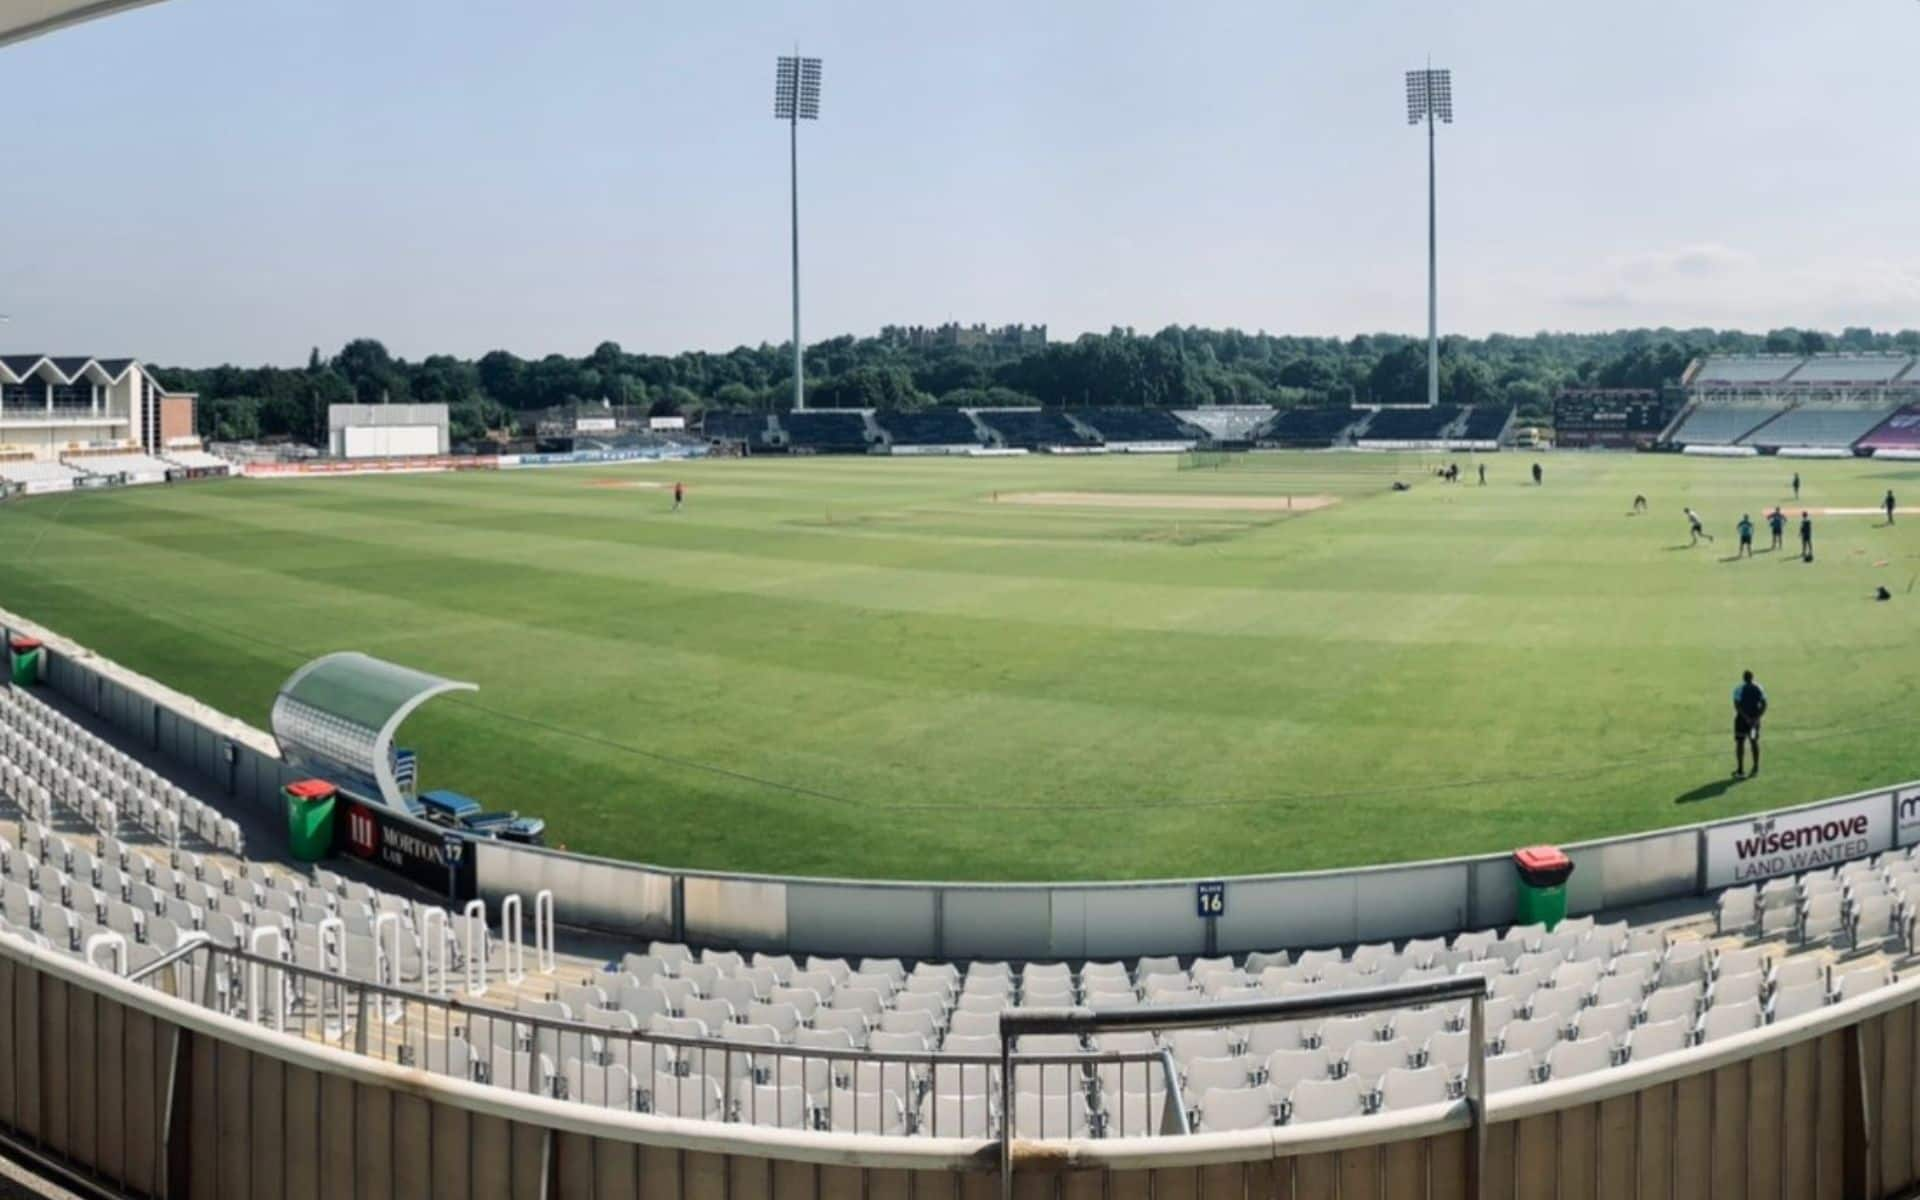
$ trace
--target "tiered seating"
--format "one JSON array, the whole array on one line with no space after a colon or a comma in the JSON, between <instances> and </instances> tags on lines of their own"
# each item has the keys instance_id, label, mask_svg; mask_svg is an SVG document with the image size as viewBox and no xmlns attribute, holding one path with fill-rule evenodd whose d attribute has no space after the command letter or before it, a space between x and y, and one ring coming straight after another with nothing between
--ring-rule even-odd
<instances>
[{"instance_id":1,"label":"tiered seating","mask_svg":"<svg viewBox=\"0 0 1920 1200\"><path fill-rule=\"evenodd\" d=\"M1783 402L1767 403L1758 402L1729 404L1703 402L1695 406L1669 440L1677 445L1732 445L1784 410Z\"/></svg>"},{"instance_id":2,"label":"tiered seating","mask_svg":"<svg viewBox=\"0 0 1920 1200\"><path fill-rule=\"evenodd\" d=\"M768 419L765 413L736 410L714 410L706 413L704 419L704 430L709 439L745 442L757 444L764 442L768 427Z\"/></svg>"},{"instance_id":3,"label":"tiered seating","mask_svg":"<svg viewBox=\"0 0 1920 1200\"><path fill-rule=\"evenodd\" d=\"M87 474L105 476L125 476L131 483L164 482L169 465L160 459L140 453L77 456L68 460L68 464Z\"/></svg>"},{"instance_id":4,"label":"tiered seating","mask_svg":"<svg viewBox=\"0 0 1920 1200\"><path fill-rule=\"evenodd\" d=\"M931 408L920 410L896 410L876 413L876 422L887 431L895 445L939 446L971 446L980 444L980 435L972 420L961 410L950 408Z\"/></svg>"},{"instance_id":5,"label":"tiered seating","mask_svg":"<svg viewBox=\"0 0 1920 1200\"><path fill-rule=\"evenodd\" d=\"M796 410L780 414L779 423L786 432L792 447L823 453L865 453L870 442L865 419L859 412Z\"/></svg>"},{"instance_id":6,"label":"tiered seating","mask_svg":"<svg viewBox=\"0 0 1920 1200\"><path fill-rule=\"evenodd\" d=\"M1495 441L1504 433L1511 421L1514 410L1508 406L1475 406L1468 409L1463 430L1460 436L1463 440L1476 441Z\"/></svg>"},{"instance_id":7,"label":"tiered seating","mask_svg":"<svg viewBox=\"0 0 1920 1200\"><path fill-rule=\"evenodd\" d=\"M1107 443L1194 443L1197 434L1166 410L1149 408L1090 408L1077 410L1073 413L1082 423L1095 429Z\"/></svg>"},{"instance_id":8,"label":"tiered seating","mask_svg":"<svg viewBox=\"0 0 1920 1200\"><path fill-rule=\"evenodd\" d=\"M1060 411L1048 409L977 409L975 415L997 433L1008 447L1034 450L1052 447L1080 447L1098 444L1085 435Z\"/></svg>"},{"instance_id":9,"label":"tiered seating","mask_svg":"<svg viewBox=\"0 0 1920 1200\"><path fill-rule=\"evenodd\" d=\"M1350 408L1303 407L1283 410L1274 417L1263 436L1266 440L1290 446L1317 447L1333 444L1364 415Z\"/></svg>"},{"instance_id":10,"label":"tiered seating","mask_svg":"<svg viewBox=\"0 0 1920 1200\"><path fill-rule=\"evenodd\" d=\"M1275 415L1271 408L1264 406L1219 406L1210 408L1177 410L1172 414L1181 421L1199 429L1216 442L1237 443L1251 442L1260 437Z\"/></svg>"},{"instance_id":11,"label":"tiered seating","mask_svg":"<svg viewBox=\"0 0 1920 1200\"><path fill-rule=\"evenodd\" d=\"M53 490L70 487L81 473L62 463L47 461L0 461L0 480L25 486L29 490Z\"/></svg>"},{"instance_id":12,"label":"tiered seating","mask_svg":"<svg viewBox=\"0 0 1920 1200\"><path fill-rule=\"evenodd\" d=\"M1718 384L1760 384L1780 381L1786 377L1803 361L1798 355L1759 355L1755 356L1716 356L1707 358L1690 382L1695 387Z\"/></svg>"},{"instance_id":13,"label":"tiered seating","mask_svg":"<svg viewBox=\"0 0 1920 1200\"><path fill-rule=\"evenodd\" d=\"M1872 385L1890 382L1912 363L1911 357L1904 355L1843 354L1814 356L1807 359L1793 375L1791 380L1795 385L1812 384L1843 384Z\"/></svg>"},{"instance_id":14,"label":"tiered seating","mask_svg":"<svg viewBox=\"0 0 1920 1200\"><path fill-rule=\"evenodd\" d=\"M171 450L166 453L166 461L178 467L199 470L231 470L231 464L227 460L200 450Z\"/></svg>"},{"instance_id":15,"label":"tiered seating","mask_svg":"<svg viewBox=\"0 0 1920 1200\"><path fill-rule=\"evenodd\" d=\"M1461 416L1461 407L1453 405L1439 405L1429 408L1395 409L1382 409L1374 417L1364 434L1364 441L1427 441L1441 438L1444 431Z\"/></svg>"},{"instance_id":16,"label":"tiered seating","mask_svg":"<svg viewBox=\"0 0 1920 1200\"><path fill-rule=\"evenodd\" d=\"M1486 980L1487 1086L1495 1091L1584 1075L1803 1016L1892 981L1887 952L1904 956L1920 906L1920 861L1902 852L1720 894L1712 930L1574 920L1351 948L1133 962L955 964L741 954L660 942L614 961L566 957L516 977L512 954L495 964L485 923L318 870L306 875L244 859L238 829L20 688L0 693L0 788L20 817L0 816L0 932L75 954L100 934L124 938L130 963L148 963L192 933L313 971L266 983L228 959L194 956L190 991L228 1013L353 1046L359 1021L367 1051L461 1078L612 1108L804 1129L905 1135L1059 1137L1143 1136L1160 1131L1170 1095L1159 1053L1170 1052L1193 1127L1207 1132L1355 1116L1443 1102L1461 1094L1468 1065L1467 1003L1206 1030L1022 1039L1019 1054L1110 1055L1109 1060L1016 1063L1011 1113L999 1110L999 1013L1013 1008L1078 1004L1105 1009L1272 997L1465 975ZM404 992L356 1009L332 980L377 982ZM464 970L487 994L430 1009ZM144 845L127 836L134 813L162 834ZM84 821L90 834L56 833L57 816Z\"/></svg>"},{"instance_id":17,"label":"tiered seating","mask_svg":"<svg viewBox=\"0 0 1920 1200\"><path fill-rule=\"evenodd\" d=\"M1791 410L1757 430L1745 440L1748 444L1765 447L1814 447L1847 448L1873 430L1892 412L1893 405L1829 405L1808 403Z\"/></svg>"}]
</instances>

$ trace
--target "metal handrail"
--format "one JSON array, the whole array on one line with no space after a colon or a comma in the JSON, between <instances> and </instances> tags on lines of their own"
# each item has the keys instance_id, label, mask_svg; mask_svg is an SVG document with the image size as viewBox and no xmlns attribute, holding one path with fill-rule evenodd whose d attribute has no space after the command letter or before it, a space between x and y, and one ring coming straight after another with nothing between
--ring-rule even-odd
<instances>
[{"instance_id":1,"label":"metal handrail","mask_svg":"<svg viewBox=\"0 0 1920 1200\"><path fill-rule=\"evenodd\" d=\"M127 972L126 979L130 982L140 982L166 968L186 959L202 947L213 949L213 943L207 934L197 931L183 935L174 949L137 969Z\"/></svg>"},{"instance_id":2,"label":"metal handrail","mask_svg":"<svg viewBox=\"0 0 1920 1200\"><path fill-rule=\"evenodd\" d=\"M1136 1030L1170 1030L1284 1022L1465 999L1470 1002L1467 1075L1465 1093L1471 1125L1467 1158L1467 1195L1481 1196L1486 1143L1484 1067L1486 979L1478 976L1462 976L1281 998L1106 1009L1079 1007L1019 1009L1000 1013L1002 1119L1000 1142L1002 1200L1012 1200L1014 1163L1012 1125L1014 1041L1023 1035L1082 1034ZM1162 1063L1168 1074L1169 1105L1184 1103L1170 1049L1162 1046Z\"/></svg>"}]
</instances>

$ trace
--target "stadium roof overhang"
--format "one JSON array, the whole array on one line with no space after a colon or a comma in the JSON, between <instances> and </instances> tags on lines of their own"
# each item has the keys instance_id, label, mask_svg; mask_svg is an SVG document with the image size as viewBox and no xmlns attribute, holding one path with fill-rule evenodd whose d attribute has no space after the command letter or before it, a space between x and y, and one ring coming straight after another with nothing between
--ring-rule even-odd
<instances>
[{"instance_id":1,"label":"stadium roof overhang","mask_svg":"<svg viewBox=\"0 0 1920 1200\"><path fill-rule=\"evenodd\" d=\"M9 0L0 7L0 47L28 39L72 25L153 3L160 0Z\"/></svg>"},{"instance_id":2,"label":"stadium roof overhang","mask_svg":"<svg viewBox=\"0 0 1920 1200\"><path fill-rule=\"evenodd\" d=\"M339 652L319 657L296 670L281 687L271 710L271 727L284 761L297 769L404 810L406 803L394 772L393 738L402 721L427 700L446 692L478 690L473 683L454 681L355 652Z\"/></svg>"}]
</instances>

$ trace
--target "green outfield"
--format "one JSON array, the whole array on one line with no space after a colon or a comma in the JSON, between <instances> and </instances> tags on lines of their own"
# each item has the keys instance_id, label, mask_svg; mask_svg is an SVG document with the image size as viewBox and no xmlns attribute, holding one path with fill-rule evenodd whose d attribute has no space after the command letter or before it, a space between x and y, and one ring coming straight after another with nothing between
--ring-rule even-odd
<instances>
[{"instance_id":1,"label":"green outfield","mask_svg":"<svg viewBox=\"0 0 1920 1200\"><path fill-rule=\"evenodd\" d=\"M552 840L576 850L689 866L838 875L1011 880L1225 874L1438 856L1689 822L1920 777L1914 721L1920 520L1820 511L1875 506L1887 488L1920 505L1920 463L1800 462L1817 528L1817 562L1777 552L1733 562L1735 520L1786 502L1793 462L1548 454L1544 488L1524 481L1529 457L1493 454L1451 487L1431 478L1436 457L1293 454L1188 470L1172 458L802 459L302 481L231 481L25 499L0 506L0 603L263 728L274 689L304 659L353 648L480 684L480 693L429 704L405 729L428 785L547 816ZM1764 774L1731 786L1730 688L1749 665L1772 694ZM1699 509L1718 542L1689 549L1684 504ZM685 512L656 486L677 477L689 486Z\"/></svg>"}]
</instances>

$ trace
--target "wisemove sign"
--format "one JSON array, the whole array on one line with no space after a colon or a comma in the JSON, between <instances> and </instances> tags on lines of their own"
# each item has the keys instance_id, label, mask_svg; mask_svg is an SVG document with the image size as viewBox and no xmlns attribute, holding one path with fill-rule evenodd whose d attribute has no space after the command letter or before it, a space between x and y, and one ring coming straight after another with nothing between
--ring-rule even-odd
<instances>
[{"instance_id":1,"label":"wisemove sign","mask_svg":"<svg viewBox=\"0 0 1920 1200\"><path fill-rule=\"evenodd\" d=\"M1896 825L1896 845L1907 846L1920 842L1920 785L1907 785L1895 790L1894 804Z\"/></svg>"},{"instance_id":2,"label":"wisemove sign","mask_svg":"<svg viewBox=\"0 0 1920 1200\"><path fill-rule=\"evenodd\" d=\"M1893 844L1891 795L1884 792L1815 808L1736 821L1706 829L1706 887L1719 888L1828 866L1887 849Z\"/></svg>"},{"instance_id":3,"label":"wisemove sign","mask_svg":"<svg viewBox=\"0 0 1920 1200\"><path fill-rule=\"evenodd\" d=\"M470 899L475 893L475 855L467 851L462 839L437 826L410 818L380 803L343 796L334 831L334 851L367 861L394 872L423 887L454 900Z\"/></svg>"}]
</instances>

